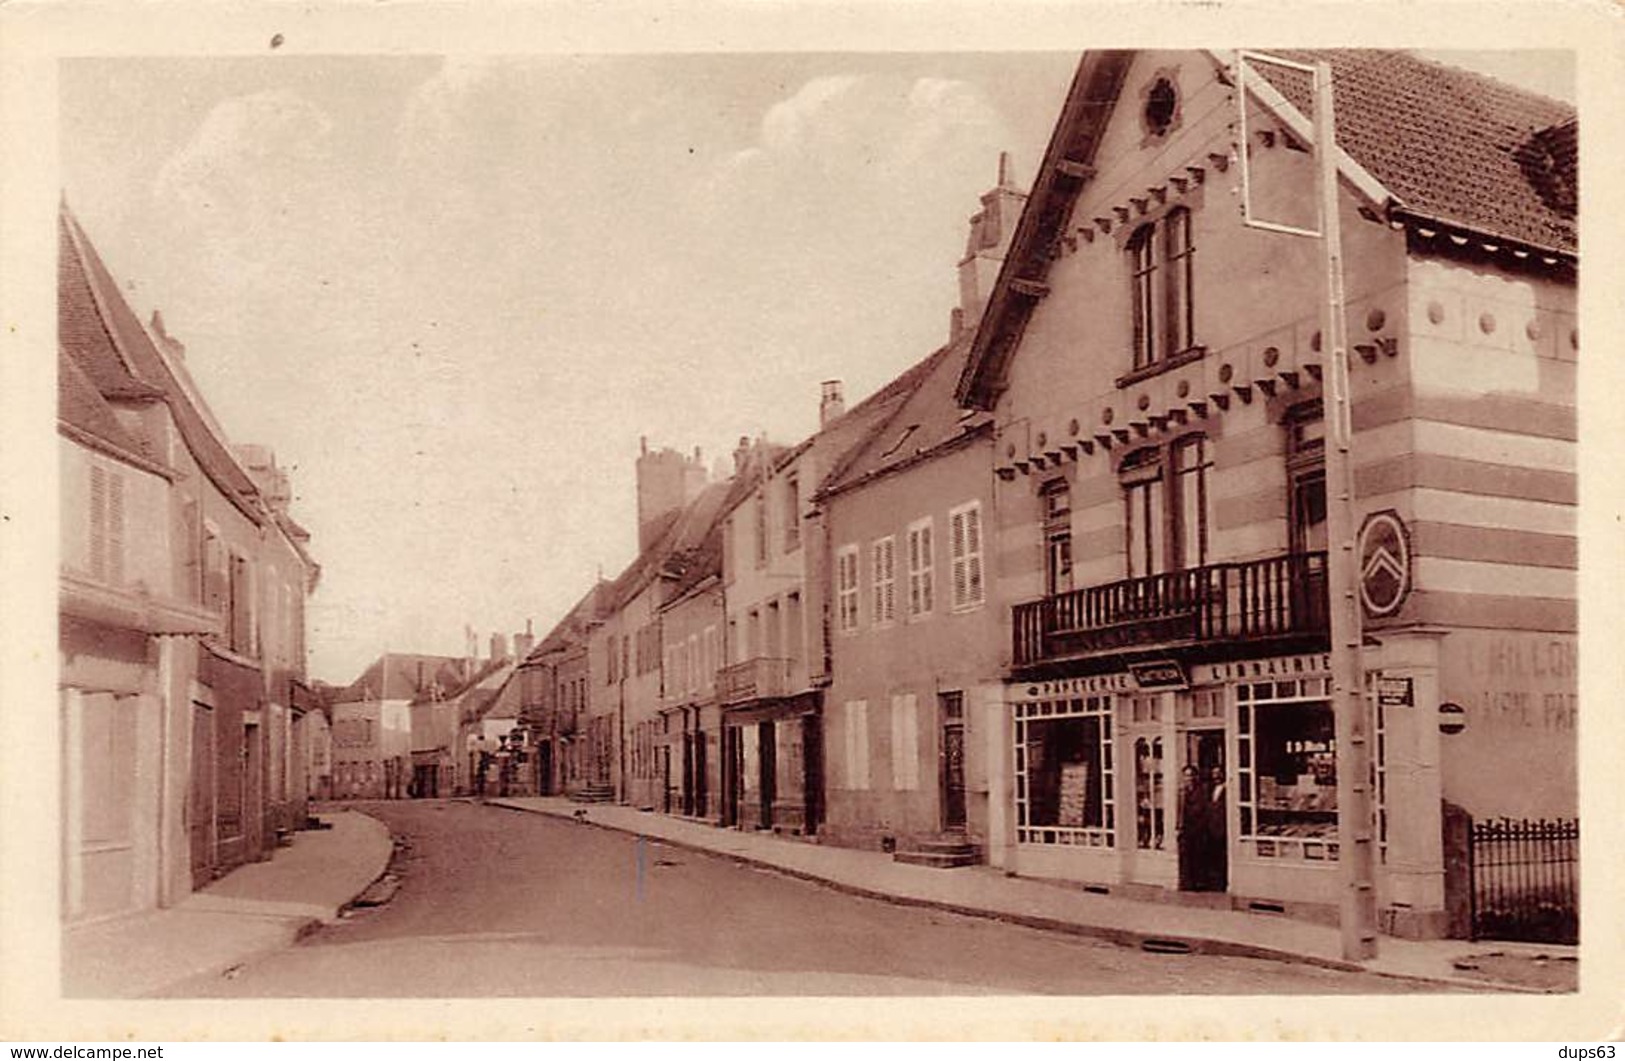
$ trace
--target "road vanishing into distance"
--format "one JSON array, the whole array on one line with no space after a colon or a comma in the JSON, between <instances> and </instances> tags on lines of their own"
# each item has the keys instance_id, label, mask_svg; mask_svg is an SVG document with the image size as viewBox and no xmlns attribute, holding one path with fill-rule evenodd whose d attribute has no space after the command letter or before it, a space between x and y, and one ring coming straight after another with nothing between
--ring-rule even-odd
<instances>
[{"instance_id":1,"label":"road vanishing into distance","mask_svg":"<svg viewBox=\"0 0 1625 1061\"><path fill-rule=\"evenodd\" d=\"M165 992L170 997L402 997L915 995L1326 994L1415 993L1425 986L1371 975L1249 958L1147 953L1101 941L863 898L727 860L563 819L458 801L392 801L354 804L407 842L391 867L402 879L394 898L382 906L357 909L292 946L218 975L194 979Z\"/></svg>"}]
</instances>

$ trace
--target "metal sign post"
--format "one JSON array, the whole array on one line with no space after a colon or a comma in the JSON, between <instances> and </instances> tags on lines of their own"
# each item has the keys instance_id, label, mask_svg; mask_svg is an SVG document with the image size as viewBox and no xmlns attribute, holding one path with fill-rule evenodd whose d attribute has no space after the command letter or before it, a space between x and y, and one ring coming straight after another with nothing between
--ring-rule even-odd
<instances>
[{"instance_id":1,"label":"metal sign post","mask_svg":"<svg viewBox=\"0 0 1625 1061\"><path fill-rule=\"evenodd\" d=\"M1320 239L1325 273L1325 296L1321 309L1321 349L1325 357L1324 400L1329 439L1325 459L1329 541L1328 580L1337 777L1339 868L1342 880L1340 918L1343 956L1349 960L1366 960L1376 956L1376 918L1370 726L1366 699L1361 605L1357 587L1356 524L1354 508L1346 323L1332 76L1329 63L1304 64L1250 52L1237 53L1237 91L1240 113L1244 222L1252 227ZM1308 73L1313 76L1314 142L1319 197L1318 232L1252 218L1247 162L1246 117L1250 62L1275 65Z\"/></svg>"}]
</instances>

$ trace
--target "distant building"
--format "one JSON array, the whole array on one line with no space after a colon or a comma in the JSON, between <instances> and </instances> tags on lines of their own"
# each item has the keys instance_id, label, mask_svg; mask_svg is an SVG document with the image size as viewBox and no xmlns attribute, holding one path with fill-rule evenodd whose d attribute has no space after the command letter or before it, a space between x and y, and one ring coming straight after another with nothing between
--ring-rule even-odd
<instances>
[{"instance_id":1,"label":"distant building","mask_svg":"<svg viewBox=\"0 0 1625 1061\"><path fill-rule=\"evenodd\" d=\"M519 716L534 754L532 773L536 793L544 795L577 792L585 773L582 734L588 699L588 635L598 617L609 583L600 581L521 659L513 681L518 683L520 702Z\"/></svg>"},{"instance_id":2,"label":"distant building","mask_svg":"<svg viewBox=\"0 0 1625 1061\"><path fill-rule=\"evenodd\" d=\"M334 699L332 725L334 798L343 799L389 799L406 797L412 777L413 701L433 700L466 682L466 663L459 657L386 652Z\"/></svg>"}]
</instances>

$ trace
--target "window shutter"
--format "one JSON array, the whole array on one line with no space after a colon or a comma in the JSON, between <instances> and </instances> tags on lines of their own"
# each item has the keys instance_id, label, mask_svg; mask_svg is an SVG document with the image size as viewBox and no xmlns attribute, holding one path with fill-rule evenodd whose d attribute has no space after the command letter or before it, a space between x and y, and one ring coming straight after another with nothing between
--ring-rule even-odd
<instances>
[{"instance_id":1,"label":"window shutter","mask_svg":"<svg viewBox=\"0 0 1625 1061\"><path fill-rule=\"evenodd\" d=\"M952 560L952 588L953 602L955 606L962 605L966 599L967 590L965 513L955 512L950 514L950 548Z\"/></svg>"},{"instance_id":2,"label":"window shutter","mask_svg":"<svg viewBox=\"0 0 1625 1061\"><path fill-rule=\"evenodd\" d=\"M122 584L124 580L124 504L123 476L116 473L108 473L107 478L107 524L105 545L107 552L107 578L111 583Z\"/></svg>"},{"instance_id":3,"label":"window shutter","mask_svg":"<svg viewBox=\"0 0 1625 1061\"><path fill-rule=\"evenodd\" d=\"M975 603L983 600L983 585L982 552L980 522L980 509L974 506L963 513L966 544L967 592L965 603Z\"/></svg>"},{"instance_id":4,"label":"window shutter","mask_svg":"<svg viewBox=\"0 0 1625 1061\"><path fill-rule=\"evenodd\" d=\"M100 466L92 464L89 469L90 475L90 516L89 569L92 576L98 578L106 578L106 536L107 502L106 473Z\"/></svg>"}]
</instances>

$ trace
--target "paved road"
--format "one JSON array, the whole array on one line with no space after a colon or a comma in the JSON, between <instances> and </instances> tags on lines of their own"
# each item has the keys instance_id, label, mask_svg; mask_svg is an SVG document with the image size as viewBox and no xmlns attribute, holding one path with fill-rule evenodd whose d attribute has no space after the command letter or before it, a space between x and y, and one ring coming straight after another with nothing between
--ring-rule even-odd
<instances>
[{"instance_id":1,"label":"paved road","mask_svg":"<svg viewBox=\"0 0 1625 1061\"><path fill-rule=\"evenodd\" d=\"M196 980L169 993L174 997L379 997L739 995L1201 994L1413 992L1417 985L1382 978L1253 959L1149 954L1106 943L850 896L825 887L587 825L468 803L423 801L361 804L411 845L397 865L403 884L390 904L358 912L293 946L222 976Z\"/></svg>"}]
</instances>

